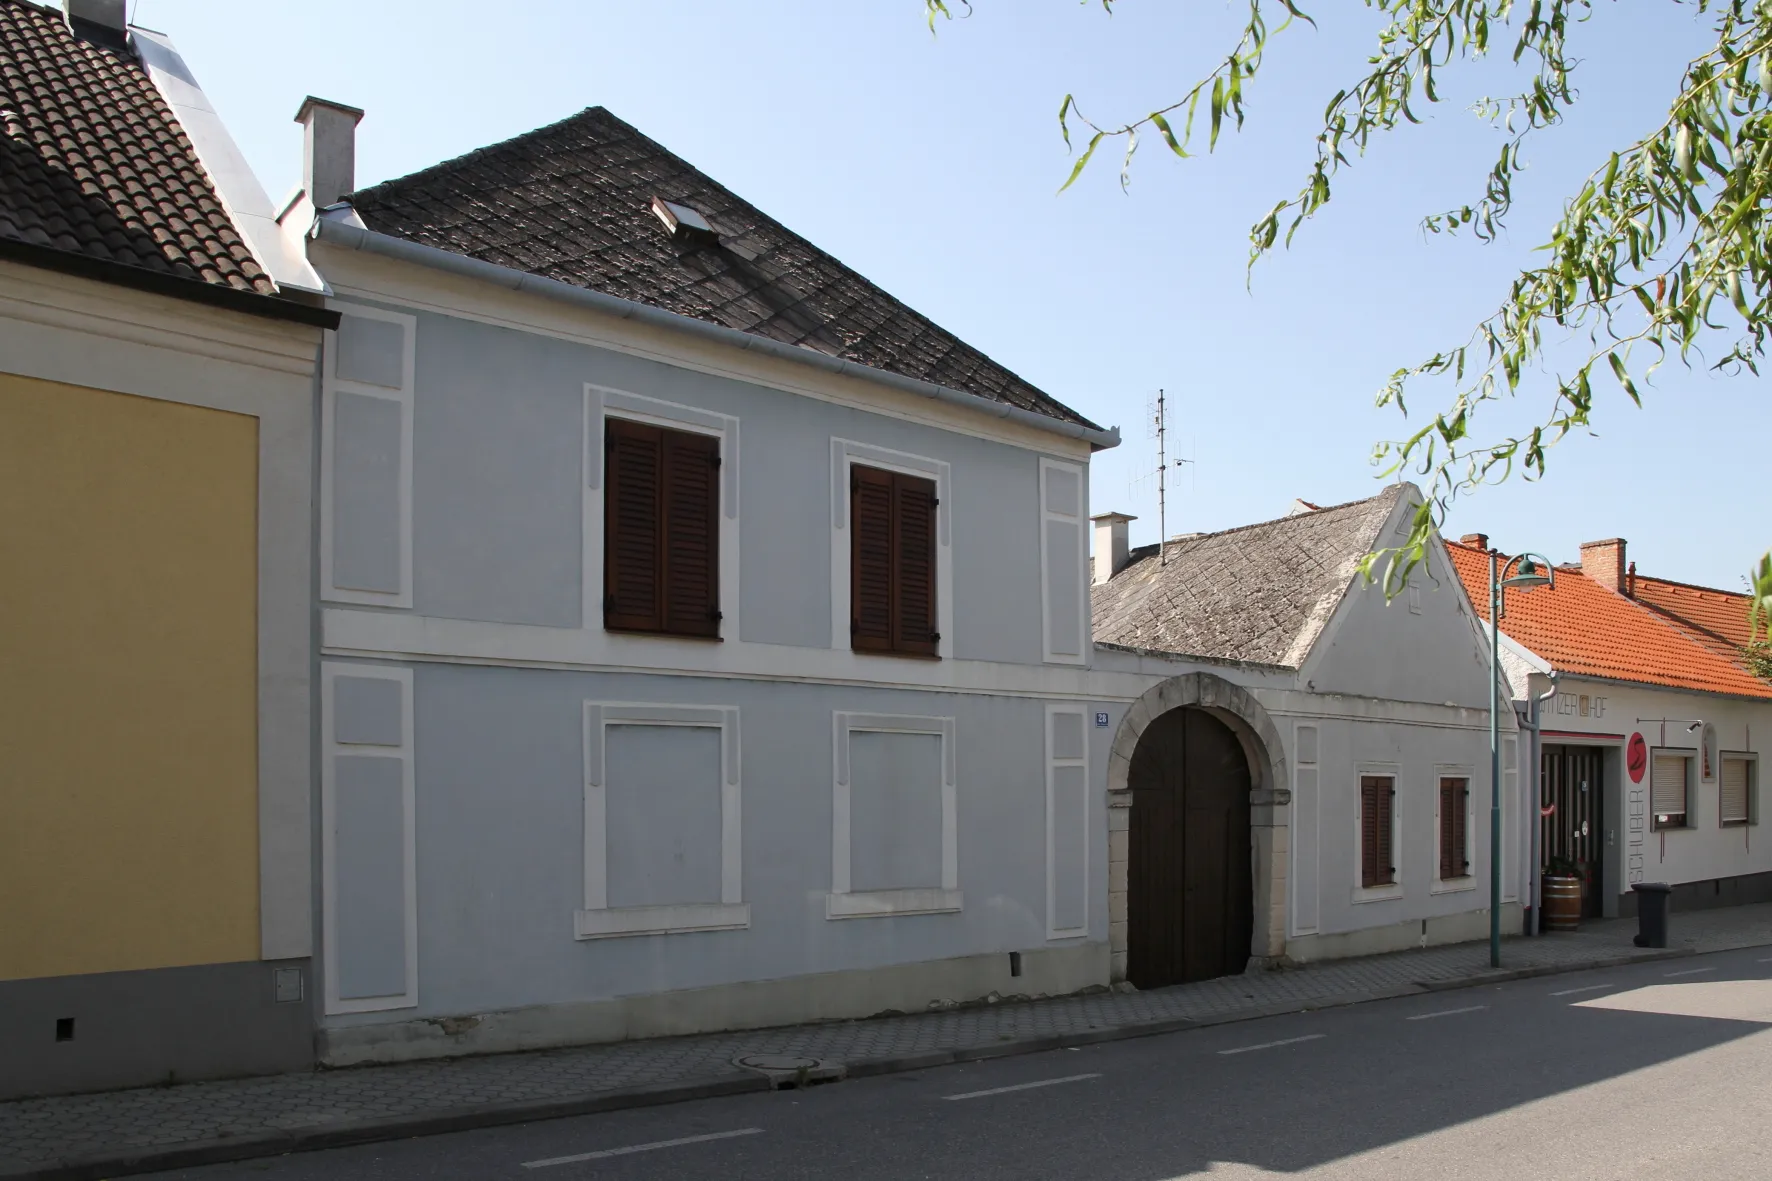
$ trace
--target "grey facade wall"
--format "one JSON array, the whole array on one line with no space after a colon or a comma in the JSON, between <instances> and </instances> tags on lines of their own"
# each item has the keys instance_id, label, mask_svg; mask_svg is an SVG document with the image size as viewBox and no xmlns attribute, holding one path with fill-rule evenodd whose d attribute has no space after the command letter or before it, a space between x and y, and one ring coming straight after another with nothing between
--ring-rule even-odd
<instances>
[{"instance_id":1,"label":"grey facade wall","mask_svg":"<svg viewBox=\"0 0 1772 1181\"><path fill-rule=\"evenodd\" d=\"M1106 915L1098 892L1089 899L1086 937L1048 941L1045 700L723 679L421 664L412 667L416 843L417 1007L329 1017L334 1026L563 1004L1106 940ZM573 915L585 905L585 702L737 708L740 741L742 898L750 907L749 928L576 940ZM958 885L965 901L957 913L827 919L833 864L833 711L953 718ZM712 747L659 745L659 732L636 728L626 755L608 744L609 905L708 901L718 874L718 765L702 768ZM928 793L933 746L918 740L894 752L878 742L852 752L856 787L871 783L878 797L853 807L854 889L929 886L941 840L939 808ZM385 913L390 883L362 877L336 881L338 914ZM372 697L337 694L335 733L365 729ZM1094 867L1105 866L1105 819L1095 807L1081 836ZM634 780L649 789L618 792L619 764L638 756L638 769L670 773ZM1107 743L1091 739L1090 778L1098 799ZM340 674L381 666L348 661ZM341 962L341 980L358 969Z\"/></svg>"},{"instance_id":2,"label":"grey facade wall","mask_svg":"<svg viewBox=\"0 0 1772 1181\"><path fill-rule=\"evenodd\" d=\"M55 1094L299 1070L314 1064L314 1041L308 960L251 962L32 979L0 982L0 1100L34 1094ZM300 973L303 995L280 1002L275 995L275 972L286 968ZM73 1019L72 1040L57 1041L57 1021Z\"/></svg>"}]
</instances>

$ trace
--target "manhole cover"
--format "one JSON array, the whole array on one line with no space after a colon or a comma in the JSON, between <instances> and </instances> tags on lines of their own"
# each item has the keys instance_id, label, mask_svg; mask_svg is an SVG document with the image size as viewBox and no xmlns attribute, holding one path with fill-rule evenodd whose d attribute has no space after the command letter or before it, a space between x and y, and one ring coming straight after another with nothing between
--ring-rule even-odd
<instances>
[{"instance_id":1,"label":"manhole cover","mask_svg":"<svg viewBox=\"0 0 1772 1181\"><path fill-rule=\"evenodd\" d=\"M841 1063L802 1055L757 1053L747 1053L732 1059L733 1065L764 1075L777 1090L840 1080L845 1077L846 1067Z\"/></svg>"}]
</instances>

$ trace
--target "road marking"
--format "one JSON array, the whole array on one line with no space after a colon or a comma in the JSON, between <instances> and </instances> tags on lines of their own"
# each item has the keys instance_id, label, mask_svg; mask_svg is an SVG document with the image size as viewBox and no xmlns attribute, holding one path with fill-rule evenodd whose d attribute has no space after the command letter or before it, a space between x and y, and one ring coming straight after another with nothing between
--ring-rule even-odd
<instances>
[{"instance_id":1,"label":"road marking","mask_svg":"<svg viewBox=\"0 0 1772 1181\"><path fill-rule=\"evenodd\" d=\"M1261 1050L1321 1039L1327 1035L1318 1033L1280 1040L1218 1051L1219 1055L1232 1055Z\"/></svg>"},{"instance_id":2,"label":"road marking","mask_svg":"<svg viewBox=\"0 0 1772 1181\"><path fill-rule=\"evenodd\" d=\"M1759 963L1772 963L1772 958L1763 958L1756 961Z\"/></svg>"},{"instance_id":3,"label":"road marking","mask_svg":"<svg viewBox=\"0 0 1772 1181\"><path fill-rule=\"evenodd\" d=\"M1487 1005L1470 1006L1410 1016L1405 1020L1416 1021L1472 1012L1487 1009Z\"/></svg>"},{"instance_id":4,"label":"road marking","mask_svg":"<svg viewBox=\"0 0 1772 1181\"><path fill-rule=\"evenodd\" d=\"M736 1130L685 1137L527 1162L523 1162L523 1168L533 1169L614 1157L666 1148L759 1134L764 1130L760 1128L747 1128Z\"/></svg>"},{"instance_id":5,"label":"road marking","mask_svg":"<svg viewBox=\"0 0 1772 1181\"><path fill-rule=\"evenodd\" d=\"M1100 1074L1096 1072L1063 1077L945 1096L945 1100L964 1100L1032 1089L1098 1078Z\"/></svg>"},{"instance_id":6,"label":"road marking","mask_svg":"<svg viewBox=\"0 0 1772 1181\"><path fill-rule=\"evenodd\" d=\"M1711 972L1717 969L1713 967L1702 967L1666 973L1665 972L1664 977L1676 977Z\"/></svg>"},{"instance_id":7,"label":"road marking","mask_svg":"<svg viewBox=\"0 0 1772 1181\"><path fill-rule=\"evenodd\" d=\"M1616 986L1609 984L1597 984L1595 985L1585 986L1553 992L1549 996L1558 997L1592 991L1609 989Z\"/></svg>"}]
</instances>

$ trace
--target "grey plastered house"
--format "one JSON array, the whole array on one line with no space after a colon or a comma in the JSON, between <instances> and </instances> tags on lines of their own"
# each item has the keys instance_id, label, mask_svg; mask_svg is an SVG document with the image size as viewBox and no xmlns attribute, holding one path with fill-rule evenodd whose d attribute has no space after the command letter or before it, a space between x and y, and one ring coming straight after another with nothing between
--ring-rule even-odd
<instances>
[{"instance_id":1,"label":"grey plastered house","mask_svg":"<svg viewBox=\"0 0 1772 1181\"><path fill-rule=\"evenodd\" d=\"M600 108L374 188L352 192L353 109L309 100L307 174L281 222L329 281L343 324L325 345L320 441L322 1058L335 1064L847 1017L999 993L1058 994L1109 981L1104 744L1094 726L1100 700L1137 695L1135 676L1094 677L1088 629L1087 496L1090 454L1118 440L938 327Z\"/></svg>"},{"instance_id":2,"label":"grey plastered house","mask_svg":"<svg viewBox=\"0 0 1772 1181\"><path fill-rule=\"evenodd\" d=\"M1367 500L1320 509L1300 501L1288 517L1128 551L1124 514L1098 516L1093 607L1097 673L1138 672L1146 686L1128 709L1113 711L1106 786L1110 820L1110 935L1114 976L1147 987L1241 970L1244 964L1329 958L1485 937L1489 923L1489 673L1485 635L1439 537L1394 599L1358 571L1362 556L1404 540L1420 493L1404 483ZM1523 808L1513 710L1503 707L1503 925L1508 934L1519 931Z\"/></svg>"}]
</instances>

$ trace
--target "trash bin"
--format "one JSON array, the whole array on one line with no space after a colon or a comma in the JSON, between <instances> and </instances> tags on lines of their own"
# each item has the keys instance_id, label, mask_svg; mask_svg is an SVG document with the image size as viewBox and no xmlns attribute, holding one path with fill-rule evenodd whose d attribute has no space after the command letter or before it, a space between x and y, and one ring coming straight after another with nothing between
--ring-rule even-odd
<instances>
[{"instance_id":1,"label":"trash bin","mask_svg":"<svg viewBox=\"0 0 1772 1181\"><path fill-rule=\"evenodd\" d=\"M1663 883L1636 883L1631 888L1638 898L1639 933L1634 937L1635 946L1649 948L1664 948L1668 946L1668 908L1672 887Z\"/></svg>"}]
</instances>

